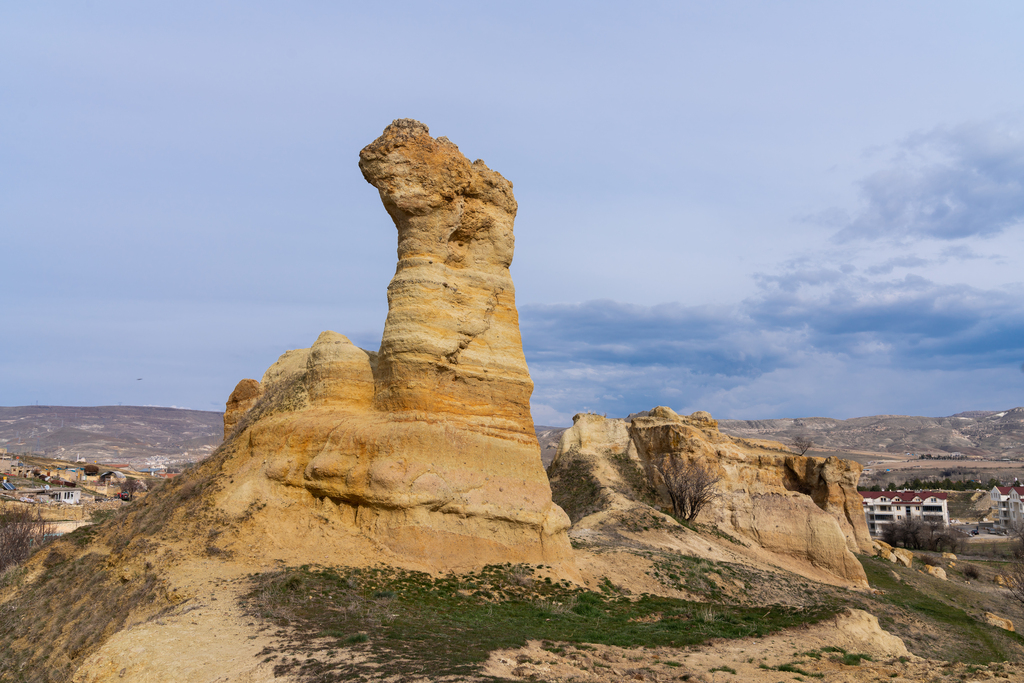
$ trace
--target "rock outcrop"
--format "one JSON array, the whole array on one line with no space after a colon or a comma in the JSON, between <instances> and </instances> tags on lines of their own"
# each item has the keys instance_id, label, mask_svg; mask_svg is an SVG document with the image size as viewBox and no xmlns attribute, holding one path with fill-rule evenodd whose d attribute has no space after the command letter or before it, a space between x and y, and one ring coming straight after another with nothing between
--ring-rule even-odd
<instances>
[{"instance_id":1,"label":"rock outcrop","mask_svg":"<svg viewBox=\"0 0 1024 683\"><path fill-rule=\"evenodd\" d=\"M264 392L259 381L251 379L242 379L236 386L227 401L223 417L224 433L224 438L228 440L239 421L249 409L253 407Z\"/></svg>"},{"instance_id":2,"label":"rock outcrop","mask_svg":"<svg viewBox=\"0 0 1024 683\"><path fill-rule=\"evenodd\" d=\"M510 183L479 160L471 164L447 138L432 139L423 123L398 119L360 153L360 168L398 227L398 268L388 290L389 309L379 353L359 349L340 333L323 332L310 349L288 351L263 375L261 400L240 416L240 406L254 388L243 381L228 404L237 456L234 478L245 482L225 492L220 504L230 514L243 515L255 506L300 505L373 543L407 563L432 569L458 569L496 562L571 563L567 516L552 502L528 405L533 387L522 350L510 268L514 249L513 223L517 208Z\"/></svg>"},{"instance_id":3,"label":"rock outcrop","mask_svg":"<svg viewBox=\"0 0 1024 683\"><path fill-rule=\"evenodd\" d=\"M653 507L671 510L671 502L660 467L667 461L700 461L721 477L718 497L698 518L777 555L795 560L861 586L866 584L866 576L854 553L872 553L872 546L856 487L861 465L850 461L799 456L772 442L753 442L722 435L710 415L702 411L685 418L662 406L628 422L591 415L576 415L573 427L565 432L549 472L558 498L568 489L559 482L571 468L583 468L593 482L588 507L570 504L570 514L577 524L590 525L589 515L606 515L611 511L644 505L642 488L655 498ZM644 481L638 483L629 472L638 468ZM568 479L581 481L579 473Z\"/></svg>"},{"instance_id":4,"label":"rock outcrop","mask_svg":"<svg viewBox=\"0 0 1024 683\"><path fill-rule=\"evenodd\" d=\"M1011 620L986 611L984 615L985 620L989 625L1012 632L1015 631L1014 626Z\"/></svg>"}]
</instances>

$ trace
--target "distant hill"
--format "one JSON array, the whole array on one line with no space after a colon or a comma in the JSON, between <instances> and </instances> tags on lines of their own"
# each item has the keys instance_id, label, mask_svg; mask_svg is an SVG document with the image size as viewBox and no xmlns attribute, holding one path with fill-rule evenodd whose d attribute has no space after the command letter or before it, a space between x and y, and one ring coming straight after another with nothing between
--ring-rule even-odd
<instances>
[{"instance_id":1,"label":"distant hill","mask_svg":"<svg viewBox=\"0 0 1024 683\"><path fill-rule=\"evenodd\" d=\"M545 468L549 466L555 455L562 434L567 428L536 425L535 429L541 449L542 462Z\"/></svg>"},{"instance_id":2,"label":"distant hill","mask_svg":"<svg viewBox=\"0 0 1024 683\"><path fill-rule=\"evenodd\" d=\"M1024 407L1001 411L969 411L946 417L927 417L882 415L841 420L820 417L765 420L722 420L719 425L722 431L738 437L772 439L791 445L796 437L805 435L812 439L816 448L900 453L935 454L959 452L965 455L1024 457Z\"/></svg>"},{"instance_id":3,"label":"distant hill","mask_svg":"<svg viewBox=\"0 0 1024 683\"><path fill-rule=\"evenodd\" d=\"M721 432L738 437L776 440L789 445L799 436L808 436L814 443L815 450L825 450L947 454L955 452L971 455L1024 458L1024 406L1002 411L969 411L946 417L929 417L881 415L843 420L817 417L758 420L719 420ZM536 426L545 465L549 464L564 428Z\"/></svg>"},{"instance_id":4,"label":"distant hill","mask_svg":"<svg viewBox=\"0 0 1024 683\"><path fill-rule=\"evenodd\" d=\"M207 456L221 443L223 434L222 413L159 407L113 406L89 407L38 406L0 407L0 448L6 448L11 453L38 453L48 457L74 461L80 457L88 461L112 461L137 462L160 456L172 462L191 462Z\"/></svg>"},{"instance_id":5,"label":"distant hill","mask_svg":"<svg viewBox=\"0 0 1024 683\"><path fill-rule=\"evenodd\" d=\"M6 447L10 453L32 452L68 460L143 461L153 456L191 462L205 457L222 442L222 412L156 407L118 406L87 407L23 406L0 408L0 448ZM737 437L771 439L791 445L797 436L807 435L815 442L815 449L885 452L944 453L1024 458L1024 407L1001 411L969 411L946 417L927 417L882 415L842 420L816 417L761 420L720 420L720 431ZM551 462L564 428L538 425L536 430L545 467Z\"/></svg>"}]
</instances>

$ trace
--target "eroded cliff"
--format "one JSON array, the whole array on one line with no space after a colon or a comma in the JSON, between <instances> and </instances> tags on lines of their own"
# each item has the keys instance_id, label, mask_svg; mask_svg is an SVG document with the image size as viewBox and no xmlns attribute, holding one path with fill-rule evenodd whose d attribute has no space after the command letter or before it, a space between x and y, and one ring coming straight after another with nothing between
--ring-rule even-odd
<instances>
[{"instance_id":1,"label":"eroded cliff","mask_svg":"<svg viewBox=\"0 0 1024 683\"><path fill-rule=\"evenodd\" d=\"M557 500L564 503L573 517L574 530L593 528L621 512L649 507L671 510L671 503L661 471L665 464L701 461L719 477L718 496L697 518L776 556L776 564L820 580L822 571L857 585L866 585L866 576L854 553L873 552L856 486L861 466L851 461L800 456L787 451L780 443L743 441L720 433L715 420L703 411L683 417L662 406L628 422L585 414L575 416L573 427L564 433L556 456L549 469ZM580 495L580 482L588 482L586 491ZM639 469L644 474L640 480L632 473Z\"/></svg>"}]
</instances>

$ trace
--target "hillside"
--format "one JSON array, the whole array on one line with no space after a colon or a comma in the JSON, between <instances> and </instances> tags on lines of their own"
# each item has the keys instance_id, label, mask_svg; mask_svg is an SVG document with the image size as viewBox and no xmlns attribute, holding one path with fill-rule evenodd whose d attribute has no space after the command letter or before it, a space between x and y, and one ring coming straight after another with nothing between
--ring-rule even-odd
<instances>
[{"instance_id":1,"label":"hillside","mask_svg":"<svg viewBox=\"0 0 1024 683\"><path fill-rule=\"evenodd\" d=\"M1002 411L969 411L946 417L930 417L882 415L842 420L818 417L763 420L720 420L720 428L726 433L745 438L767 438L791 444L797 436L808 435L814 442L816 447L824 449L853 450L899 453L960 453L971 456L993 456L1018 458L1024 456L1024 406Z\"/></svg>"},{"instance_id":2,"label":"hillside","mask_svg":"<svg viewBox=\"0 0 1024 683\"><path fill-rule=\"evenodd\" d=\"M753 420L718 420L721 432L737 437L752 439L770 439L791 445L798 436L807 436L813 441L815 450L856 451L942 455L955 452L965 455L1015 459L1024 458L1024 406L1002 411L969 411L946 417L932 417L881 415L853 418L844 420L818 417ZM538 426L537 431L546 465L550 462L564 427Z\"/></svg>"},{"instance_id":3,"label":"hillside","mask_svg":"<svg viewBox=\"0 0 1024 683\"><path fill-rule=\"evenodd\" d=\"M9 453L34 453L64 460L83 458L87 461L128 462L135 464L157 458L169 463L189 463L206 457L221 443L223 435L223 413L160 407L120 406L83 407L65 406L21 406L17 407L0 407L0 448L6 448Z\"/></svg>"}]
</instances>

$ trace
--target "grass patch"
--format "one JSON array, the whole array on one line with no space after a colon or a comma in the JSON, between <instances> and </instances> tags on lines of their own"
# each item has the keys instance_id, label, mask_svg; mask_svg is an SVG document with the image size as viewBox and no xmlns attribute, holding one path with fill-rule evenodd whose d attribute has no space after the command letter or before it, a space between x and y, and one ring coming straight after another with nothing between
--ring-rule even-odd
<instances>
[{"instance_id":1,"label":"grass patch","mask_svg":"<svg viewBox=\"0 0 1024 683\"><path fill-rule=\"evenodd\" d=\"M726 576L734 574L733 568L727 564L692 556L682 556L664 555L654 562L653 575L659 582L668 587L698 595L704 596L708 599L714 601L722 600L723 594L720 584ZM712 579L712 574L717 576Z\"/></svg>"},{"instance_id":2,"label":"grass patch","mask_svg":"<svg viewBox=\"0 0 1024 683\"><path fill-rule=\"evenodd\" d=\"M794 663L788 663L777 666L775 670L783 672L793 673L814 678L823 678L824 674L807 672L807 671L801 668Z\"/></svg>"},{"instance_id":3,"label":"grass patch","mask_svg":"<svg viewBox=\"0 0 1024 683\"><path fill-rule=\"evenodd\" d=\"M972 664L985 664L1017 659L1024 646L1024 638L1015 633L1004 631L980 622L954 603L969 601L970 594L962 593L962 589L952 584L944 585L925 594L910 583L899 580L892 575L892 565L882 560L862 557L862 563L871 586L882 590L884 594L874 599L876 604L864 608L880 616L883 627L900 635L899 626L909 620L919 619L943 634L945 643L925 643L930 649L921 648L919 655Z\"/></svg>"},{"instance_id":4,"label":"grass patch","mask_svg":"<svg viewBox=\"0 0 1024 683\"><path fill-rule=\"evenodd\" d=\"M615 594L592 593L561 582L521 581L525 566L490 566L476 573L435 578L425 574L388 568L349 570L295 568L251 577L253 589L243 600L248 611L278 627L284 650L298 650L308 654L344 647L358 648L366 663L320 664L318 675L357 677L371 671L380 676L405 676L428 670L437 677L473 674L494 649L523 647L528 639L545 641L545 649L564 649L565 644L602 644L623 647L688 646L716 638L763 636L783 628L820 621L835 614L839 607L828 605L802 609L777 606L710 605L644 594L632 600ZM292 658L275 666L275 675L300 674ZM367 635L364 643L342 640L355 633ZM260 655L278 654L273 649ZM310 636L324 636L319 642Z\"/></svg>"},{"instance_id":5,"label":"grass patch","mask_svg":"<svg viewBox=\"0 0 1024 683\"><path fill-rule=\"evenodd\" d=\"M872 661L872 656L865 654L861 654L847 653L842 656L841 662L845 665L850 666L859 666L863 660Z\"/></svg>"}]
</instances>

